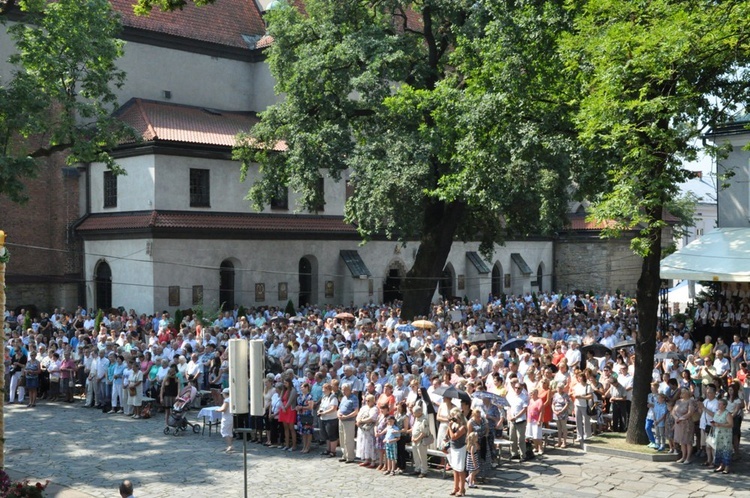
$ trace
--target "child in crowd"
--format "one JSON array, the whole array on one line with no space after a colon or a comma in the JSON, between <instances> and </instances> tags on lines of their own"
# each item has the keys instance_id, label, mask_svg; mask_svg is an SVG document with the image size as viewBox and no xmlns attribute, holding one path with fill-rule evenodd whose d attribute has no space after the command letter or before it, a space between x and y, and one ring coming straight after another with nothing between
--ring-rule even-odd
<instances>
[{"instance_id":1,"label":"child in crowd","mask_svg":"<svg viewBox=\"0 0 750 498\"><path fill-rule=\"evenodd\" d=\"M653 407L654 417L655 439L658 446L657 451L664 451L665 447L665 437L666 425L667 411L666 396L661 393L657 395L657 400Z\"/></svg>"},{"instance_id":2,"label":"child in crowd","mask_svg":"<svg viewBox=\"0 0 750 498\"><path fill-rule=\"evenodd\" d=\"M221 406L216 411L222 414L221 419L220 432L228 447L225 450L226 453L232 453L233 449L233 416L230 410L231 401L230 400L230 392L229 388L225 388L222 392L223 402Z\"/></svg>"},{"instance_id":3,"label":"child in crowd","mask_svg":"<svg viewBox=\"0 0 750 498\"><path fill-rule=\"evenodd\" d=\"M648 394L647 401L648 411L646 419L645 429L650 442L648 447L654 449L658 448L653 430L655 421L654 416L654 407L657 401L659 382L651 382L651 393Z\"/></svg>"},{"instance_id":4,"label":"child in crowd","mask_svg":"<svg viewBox=\"0 0 750 498\"><path fill-rule=\"evenodd\" d=\"M479 461L478 454L480 447L479 448L478 436L476 432L472 432L468 434L466 442L467 451L466 456L467 460L466 464L467 480L467 484L469 488L475 488L476 486L475 482L479 469Z\"/></svg>"},{"instance_id":5,"label":"child in crowd","mask_svg":"<svg viewBox=\"0 0 750 498\"><path fill-rule=\"evenodd\" d=\"M558 437L558 442L554 445L557 447L566 448L567 434L568 432L567 427L570 404L570 399L564 382L560 382L556 384L557 392L553 395L552 404L552 409L556 422Z\"/></svg>"},{"instance_id":6,"label":"child in crowd","mask_svg":"<svg viewBox=\"0 0 750 498\"><path fill-rule=\"evenodd\" d=\"M400 437L400 430L396 423L394 415L388 416L384 439L386 455L386 468L384 475L396 476L397 448L397 443Z\"/></svg>"}]
</instances>

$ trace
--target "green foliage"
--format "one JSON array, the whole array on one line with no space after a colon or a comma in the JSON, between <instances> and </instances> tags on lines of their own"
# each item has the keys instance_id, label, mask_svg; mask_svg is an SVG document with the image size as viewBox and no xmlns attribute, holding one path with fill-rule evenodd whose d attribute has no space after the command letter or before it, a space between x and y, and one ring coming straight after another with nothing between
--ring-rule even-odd
<instances>
[{"instance_id":1,"label":"green foliage","mask_svg":"<svg viewBox=\"0 0 750 498\"><path fill-rule=\"evenodd\" d=\"M36 0L19 0L17 4L24 14L24 21L10 25L7 30L15 44L16 53L9 59L15 70L9 81L0 83L0 192L16 202L26 201L25 178L36 176L39 165L38 161L57 152L68 152L67 164L98 161L105 163L118 174L123 172L106 151L126 137L135 139L133 132L111 116L117 102L111 86L121 87L126 75L114 65L122 53L123 42L116 38L122 28L108 0L59 0L55 2Z\"/></svg>"},{"instance_id":2,"label":"green foliage","mask_svg":"<svg viewBox=\"0 0 750 498\"><path fill-rule=\"evenodd\" d=\"M148 15L154 7L162 11L168 11L181 10L191 1L196 5L201 6L214 3L217 0L138 0L134 7L134 12L139 15Z\"/></svg>"},{"instance_id":3,"label":"green foliage","mask_svg":"<svg viewBox=\"0 0 750 498\"><path fill-rule=\"evenodd\" d=\"M103 313L102 309L98 309L95 319L94 331L98 332L100 328L101 324L103 320Z\"/></svg>"},{"instance_id":4,"label":"green foliage","mask_svg":"<svg viewBox=\"0 0 750 498\"><path fill-rule=\"evenodd\" d=\"M183 319L183 314L182 310L178 308L175 312L174 315L174 322L173 322L175 326L178 330L182 327L181 326Z\"/></svg>"},{"instance_id":5,"label":"green foliage","mask_svg":"<svg viewBox=\"0 0 750 498\"><path fill-rule=\"evenodd\" d=\"M581 140L600 157L598 171L581 177L581 192L596 195L591 220L613 222L604 236L618 236L623 230L638 229L639 235L631 247L643 257L654 249L654 234L663 228L663 211L678 194L678 185L690 175L682 166L683 161L695 159L698 145L696 140L707 127L723 122L748 97L750 46L745 28L750 10L748 1L717 2L656 0L647 3L610 0L579 0L569 2L568 8L575 17L574 29L563 35L562 51L567 63L567 76L581 91L576 119ZM712 148L711 153L720 154L719 150Z\"/></svg>"},{"instance_id":6,"label":"green foliage","mask_svg":"<svg viewBox=\"0 0 750 498\"><path fill-rule=\"evenodd\" d=\"M268 204L281 184L299 193L302 209L313 210L321 201L316 184L321 173L337 181L346 175L355 192L346 203L346 220L356 225L364 241L379 233L400 241L420 239L436 219L429 214L451 211L465 213L454 236L464 240L481 238L483 255L491 254L492 244L508 236L550 232L561 225L565 211L571 164L579 159L566 116L566 84L559 76L562 66L552 42L559 27L569 22L564 9L532 2L458 2L451 0L412 2L390 0L386 2L307 0L304 14L292 4L265 14L274 43L267 51L270 68L284 99L261 114L261 122L239 140L245 145L236 150L235 158L242 161L243 180L250 173L255 177L247 197L257 208Z\"/></svg>"},{"instance_id":7,"label":"green foliage","mask_svg":"<svg viewBox=\"0 0 750 498\"><path fill-rule=\"evenodd\" d=\"M23 330L26 331L30 329L32 325L32 321L31 316L29 311L26 311L24 315L23 326Z\"/></svg>"},{"instance_id":8,"label":"green foliage","mask_svg":"<svg viewBox=\"0 0 750 498\"><path fill-rule=\"evenodd\" d=\"M667 200L665 207L666 211L678 220L673 226L674 231L673 236L676 240L688 234L690 228L695 227L695 208L700 198L692 192L687 192L677 197Z\"/></svg>"},{"instance_id":9,"label":"green foliage","mask_svg":"<svg viewBox=\"0 0 750 498\"><path fill-rule=\"evenodd\" d=\"M296 310L293 302L290 298L287 303L285 310L285 314L289 315L290 316L295 316L296 312Z\"/></svg>"},{"instance_id":10,"label":"green foliage","mask_svg":"<svg viewBox=\"0 0 750 498\"><path fill-rule=\"evenodd\" d=\"M242 305L240 305L238 309L238 314L237 312L238 319L247 315L247 312L244 306Z\"/></svg>"}]
</instances>

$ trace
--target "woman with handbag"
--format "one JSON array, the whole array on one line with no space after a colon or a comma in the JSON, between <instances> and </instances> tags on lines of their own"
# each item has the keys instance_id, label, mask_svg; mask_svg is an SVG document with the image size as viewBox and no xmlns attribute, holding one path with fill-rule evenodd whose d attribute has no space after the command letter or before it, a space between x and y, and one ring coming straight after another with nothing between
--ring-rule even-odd
<instances>
[{"instance_id":1,"label":"woman with handbag","mask_svg":"<svg viewBox=\"0 0 750 498\"><path fill-rule=\"evenodd\" d=\"M27 358L20 346L20 341L17 341L11 361L12 368L11 372L9 404L13 404L15 401L16 393L18 393L18 403L21 404L25 397L25 378L23 374L24 369L27 362Z\"/></svg>"},{"instance_id":2,"label":"woman with handbag","mask_svg":"<svg viewBox=\"0 0 750 498\"><path fill-rule=\"evenodd\" d=\"M453 408L450 413L449 421L447 431L447 436L450 443L448 458L450 464L453 470L453 490L450 494L451 496L465 496L466 464L466 449L467 421L460 408Z\"/></svg>"},{"instance_id":3,"label":"woman with handbag","mask_svg":"<svg viewBox=\"0 0 750 498\"><path fill-rule=\"evenodd\" d=\"M25 366L23 374L26 380L26 385L29 395L29 402L27 407L35 407L36 403L38 387L39 387L39 376L41 373L41 367L40 362L36 359L36 350L30 350L29 358Z\"/></svg>"},{"instance_id":4,"label":"woman with handbag","mask_svg":"<svg viewBox=\"0 0 750 498\"><path fill-rule=\"evenodd\" d=\"M674 442L681 447L681 458L675 462L687 464L690 463L692 452L693 433L694 425L693 416L696 412L695 403L691 396L689 388L680 388L680 397L675 403L671 411L674 421Z\"/></svg>"},{"instance_id":5,"label":"woman with handbag","mask_svg":"<svg viewBox=\"0 0 750 498\"><path fill-rule=\"evenodd\" d=\"M143 385L143 373L134 360L129 361L133 373L130 378L129 387L129 394L128 403L132 406L133 412L132 418L137 419L141 418L142 395Z\"/></svg>"},{"instance_id":6,"label":"woman with handbag","mask_svg":"<svg viewBox=\"0 0 750 498\"><path fill-rule=\"evenodd\" d=\"M303 446L301 453L305 454L310 452L313 432L313 411L314 404L311 393L311 386L306 382L301 385L301 392L298 396L296 409L297 415L297 425L298 431L301 436Z\"/></svg>"},{"instance_id":7,"label":"woman with handbag","mask_svg":"<svg viewBox=\"0 0 750 498\"><path fill-rule=\"evenodd\" d=\"M49 374L50 387L49 388L48 397L49 401L57 401L65 386L61 386L61 363L59 353L54 352L49 355L49 360L47 364L47 370Z\"/></svg>"},{"instance_id":8,"label":"woman with handbag","mask_svg":"<svg viewBox=\"0 0 750 498\"><path fill-rule=\"evenodd\" d=\"M379 411L376 405L375 395L369 394L365 396L365 406L359 411L356 419L356 423L358 430L356 448L356 457L363 461L358 465L368 468L376 467L375 460L376 456L375 445L375 435L374 431L378 418Z\"/></svg>"}]
</instances>

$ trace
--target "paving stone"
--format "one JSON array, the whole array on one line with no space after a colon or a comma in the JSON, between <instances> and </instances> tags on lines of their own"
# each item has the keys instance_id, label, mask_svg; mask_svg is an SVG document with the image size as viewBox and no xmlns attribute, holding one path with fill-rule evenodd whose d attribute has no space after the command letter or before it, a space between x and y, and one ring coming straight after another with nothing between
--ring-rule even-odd
<instances>
[{"instance_id":1,"label":"paving stone","mask_svg":"<svg viewBox=\"0 0 750 498\"><path fill-rule=\"evenodd\" d=\"M242 442L235 442L235 454L227 455L222 452L224 446L221 437L187 433L177 437L163 435L164 417L137 421L75 406L55 406L40 403L35 411L6 407L6 469L34 477L51 477L58 491L54 498L102 498L115 496L118 483L125 477L135 480L136 494L158 498L230 498L244 496ZM489 483L468 494L485 497L528 496L547 498L569 495L581 498L642 496L656 498L722 496L750 497L750 469L740 463L736 467L738 473L727 476L716 476L695 465L681 466L572 451L564 456L551 455L529 462L503 462L494 473ZM353 497L401 498L406 495L427 496L447 495L453 485L449 474L444 480L438 472L432 472L427 480L404 476L388 477L376 472L318 457L319 447L315 446L312 454L287 453L248 443L249 497L280 496L310 498L320 496L341 496L344 482Z\"/></svg>"}]
</instances>

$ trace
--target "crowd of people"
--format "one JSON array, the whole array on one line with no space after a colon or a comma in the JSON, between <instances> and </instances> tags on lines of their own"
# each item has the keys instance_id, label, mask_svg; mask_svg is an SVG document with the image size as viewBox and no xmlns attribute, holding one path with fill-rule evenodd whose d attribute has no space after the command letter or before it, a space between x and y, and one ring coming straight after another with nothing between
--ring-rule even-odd
<instances>
[{"instance_id":1,"label":"crowd of people","mask_svg":"<svg viewBox=\"0 0 750 498\"><path fill-rule=\"evenodd\" d=\"M222 413L222 433L231 452L231 425L251 427L251 441L288 452L314 453L313 442L319 442L322 456L339 460L394 476L405 473L410 455L415 476L425 477L436 449L446 456L436 462L453 471L455 496L490 479L496 455L495 438L508 437L513 458L521 460L545 454L545 436L553 429L552 445L567 447L569 422L575 426L574 442L586 441L599 431L625 432L630 411L634 363L631 347L639 329L635 302L622 296L542 293L538 295L491 297L487 303L440 302L420 322L401 320L398 306L307 307L290 316L275 308L254 308L240 314L238 306L205 325L189 314L177 324L167 312L147 316L128 309L105 314L97 330L92 310L44 312L25 330L17 316L6 312L8 402L35 407L38 399L70 403L77 388L86 393L84 406L142 419L143 399L152 399L164 408L165 425L177 399L192 401L198 391L208 393ZM679 454L678 464L691 463L695 455L716 471L727 473L739 454L740 426L750 391L743 325L750 297L726 294L707 300L696 311L694 324L674 320L660 331L646 426L653 450ZM267 373L263 394L265 415L232 421L228 414L228 341L233 338L261 339L279 371ZM701 323L702 312L727 308L737 326L715 331L711 322ZM696 332L710 332L699 341Z\"/></svg>"}]
</instances>

